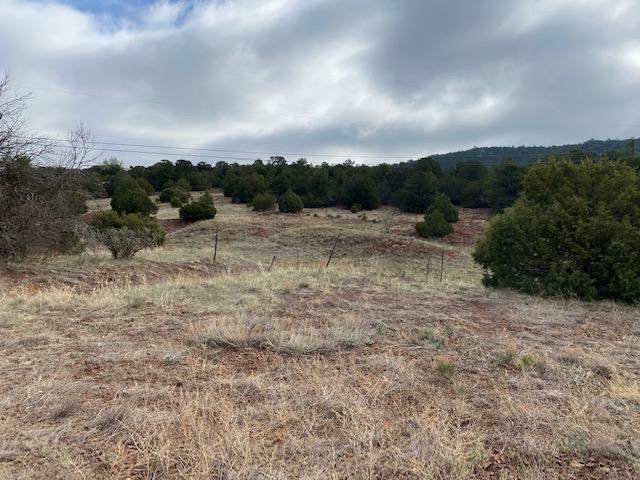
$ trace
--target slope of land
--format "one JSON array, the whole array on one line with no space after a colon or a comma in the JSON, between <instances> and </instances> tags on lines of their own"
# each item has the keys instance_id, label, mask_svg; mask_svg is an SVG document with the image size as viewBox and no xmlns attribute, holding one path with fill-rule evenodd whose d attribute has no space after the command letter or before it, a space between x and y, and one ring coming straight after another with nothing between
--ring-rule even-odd
<instances>
[{"instance_id":1,"label":"slope of land","mask_svg":"<svg viewBox=\"0 0 640 480\"><path fill-rule=\"evenodd\" d=\"M578 151L590 154L594 156L608 154L614 152L623 154L627 152L629 140L598 140L592 139L582 143L548 146L487 147L477 147L467 150L436 155L432 156L445 168L454 168L459 162L477 162L489 165L495 165L507 160L511 160L522 165L529 165L545 159L550 155L560 155Z\"/></svg>"},{"instance_id":2,"label":"slope of land","mask_svg":"<svg viewBox=\"0 0 640 480\"><path fill-rule=\"evenodd\" d=\"M172 229L164 248L141 253L132 261L113 261L103 252L10 266L2 275L0 301L0 478L25 479L139 478L143 479L210 478L637 478L640 474L640 310L626 305L542 299L484 289L470 257L471 246L486 222L486 214L464 209L454 234L443 243L418 240L412 233L417 216L376 211L364 218L341 210L307 210L301 215L258 214L217 197L218 218L186 226L176 220L176 210L163 206L158 217ZM218 261L212 262L215 230L219 231ZM327 270L324 264L337 241L336 252Z\"/></svg>"}]
</instances>

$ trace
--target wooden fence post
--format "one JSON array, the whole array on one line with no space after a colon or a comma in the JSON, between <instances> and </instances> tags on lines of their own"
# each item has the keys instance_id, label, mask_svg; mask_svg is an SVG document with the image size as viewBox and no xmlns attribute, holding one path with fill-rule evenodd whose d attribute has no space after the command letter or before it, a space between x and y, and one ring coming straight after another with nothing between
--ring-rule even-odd
<instances>
[{"instance_id":1,"label":"wooden fence post","mask_svg":"<svg viewBox=\"0 0 640 480\"><path fill-rule=\"evenodd\" d=\"M428 256L427 265L426 282L427 284L429 281L430 269L431 259L431 255Z\"/></svg>"},{"instance_id":2,"label":"wooden fence post","mask_svg":"<svg viewBox=\"0 0 640 480\"><path fill-rule=\"evenodd\" d=\"M440 282L444 281L443 280L443 276L444 260L444 247L442 247L441 257L441 261L440 278Z\"/></svg>"},{"instance_id":3,"label":"wooden fence post","mask_svg":"<svg viewBox=\"0 0 640 480\"><path fill-rule=\"evenodd\" d=\"M338 242L336 240L336 242L333 247L330 253L330 255L326 264L325 270L326 269L327 269L331 261Z\"/></svg>"},{"instance_id":4,"label":"wooden fence post","mask_svg":"<svg viewBox=\"0 0 640 480\"><path fill-rule=\"evenodd\" d=\"M214 263L216 262L217 254L218 241L218 237L219 227L216 227L215 241L214 250L214 257L213 259Z\"/></svg>"},{"instance_id":5,"label":"wooden fence post","mask_svg":"<svg viewBox=\"0 0 640 480\"><path fill-rule=\"evenodd\" d=\"M276 256L274 255L270 264L269 269L268 267L268 272L270 272L273 265L276 259Z\"/></svg>"},{"instance_id":6,"label":"wooden fence post","mask_svg":"<svg viewBox=\"0 0 640 480\"><path fill-rule=\"evenodd\" d=\"M299 270L299 249L297 249L296 252L296 269Z\"/></svg>"}]
</instances>

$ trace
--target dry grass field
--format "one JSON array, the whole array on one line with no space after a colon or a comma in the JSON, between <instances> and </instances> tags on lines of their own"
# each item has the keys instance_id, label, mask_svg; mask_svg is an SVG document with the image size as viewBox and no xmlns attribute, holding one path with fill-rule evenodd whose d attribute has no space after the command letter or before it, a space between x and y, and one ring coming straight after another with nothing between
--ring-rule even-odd
<instances>
[{"instance_id":1,"label":"dry grass field","mask_svg":"<svg viewBox=\"0 0 640 480\"><path fill-rule=\"evenodd\" d=\"M415 215L390 215L390 211L367 212L365 219L342 209L305 210L301 215L257 214L242 205L233 205L216 196L217 219L183 226L175 209L163 206L158 216L170 233L164 248L140 253L131 261L114 261L103 251L7 266L0 275L0 479L279 479L298 478L553 479L640 478L640 310L631 306L537 298L485 289L470 256L473 243L481 233L487 215L465 210L453 236L440 243L414 238ZM218 262L212 262L215 229L219 229ZM336 241L335 255L327 269L323 268Z\"/></svg>"}]
</instances>

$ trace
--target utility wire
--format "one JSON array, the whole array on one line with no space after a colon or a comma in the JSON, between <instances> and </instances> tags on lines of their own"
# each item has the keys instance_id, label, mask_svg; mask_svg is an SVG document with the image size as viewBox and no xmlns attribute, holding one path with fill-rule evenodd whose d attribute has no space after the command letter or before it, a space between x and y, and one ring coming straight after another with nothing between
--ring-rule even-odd
<instances>
[{"instance_id":1,"label":"utility wire","mask_svg":"<svg viewBox=\"0 0 640 480\"><path fill-rule=\"evenodd\" d=\"M295 152L297 153L260 150L243 150L187 147L169 146L148 144L93 141L94 145L107 145L108 147L93 148L94 150L161 155L178 156L187 156L207 158L221 158L237 160L255 160L255 157L240 157L194 154L186 151L193 150L200 152L212 152L254 154L262 154L274 156L324 157L333 158L359 158L382 159L398 159L407 160L415 158L426 158L430 157L372 155L344 154L312 153ZM452 157L459 158L473 158L499 157L503 158L536 157L545 157L551 155L564 155L571 154L573 150L559 151L553 151L552 147L541 147L552 150L545 152L533 152L529 153L523 152L506 153L496 152L472 153L459 153L455 152L431 155L431 157L440 158ZM162 149L185 150L185 152L171 152L143 151L114 148L109 147L132 147ZM577 149L580 153L591 155L601 155L610 152L606 150L590 151ZM60 146L66 146L64 140L57 139L53 142Z\"/></svg>"}]
</instances>

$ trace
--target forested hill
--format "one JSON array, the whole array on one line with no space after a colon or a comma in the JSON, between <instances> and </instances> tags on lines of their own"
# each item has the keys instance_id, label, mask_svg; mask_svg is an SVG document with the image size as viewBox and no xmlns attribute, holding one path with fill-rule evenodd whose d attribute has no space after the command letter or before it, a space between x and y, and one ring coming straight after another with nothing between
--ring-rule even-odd
<instances>
[{"instance_id":1,"label":"forested hill","mask_svg":"<svg viewBox=\"0 0 640 480\"><path fill-rule=\"evenodd\" d=\"M583 143L552 146L486 147L476 147L472 149L433 156L445 169L454 168L459 162L478 162L489 165L503 162L504 160L511 159L518 164L525 165L531 164L543 159L552 154L565 154L577 151L595 155L600 155L613 152L627 153L631 140L598 140L592 139Z\"/></svg>"}]
</instances>

